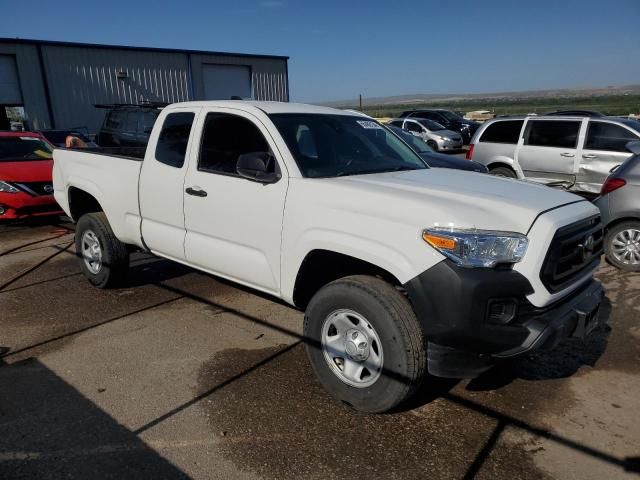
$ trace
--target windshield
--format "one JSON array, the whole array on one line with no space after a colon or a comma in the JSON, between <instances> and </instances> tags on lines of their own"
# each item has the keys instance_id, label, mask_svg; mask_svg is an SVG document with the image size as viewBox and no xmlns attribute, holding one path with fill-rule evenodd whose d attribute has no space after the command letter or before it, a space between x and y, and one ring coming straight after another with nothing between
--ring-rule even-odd
<instances>
[{"instance_id":1,"label":"windshield","mask_svg":"<svg viewBox=\"0 0 640 480\"><path fill-rule=\"evenodd\" d=\"M444 126L434 121L426 119L421 119L417 121L429 130L432 131L446 130Z\"/></svg>"},{"instance_id":2,"label":"windshield","mask_svg":"<svg viewBox=\"0 0 640 480\"><path fill-rule=\"evenodd\" d=\"M452 112L444 110L445 111L439 111L440 114L450 121L463 121L464 119L458 115L457 115Z\"/></svg>"},{"instance_id":3,"label":"windshield","mask_svg":"<svg viewBox=\"0 0 640 480\"><path fill-rule=\"evenodd\" d=\"M38 160L47 160L52 159L52 150L49 144L41 139L36 137L22 137L12 136L10 137L0 137L0 162Z\"/></svg>"},{"instance_id":4,"label":"windshield","mask_svg":"<svg viewBox=\"0 0 640 480\"><path fill-rule=\"evenodd\" d=\"M331 177L428 168L418 155L393 134L373 120L362 117L318 114L272 114L270 117L287 144L299 167L305 177Z\"/></svg>"},{"instance_id":5,"label":"windshield","mask_svg":"<svg viewBox=\"0 0 640 480\"><path fill-rule=\"evenodd\" d=\"M406 132L399 127L391 126L390 128L392 132L396 134L415 151L418 153L431 152L431 148L419 137Z\"/></svg>"}]
</instances>

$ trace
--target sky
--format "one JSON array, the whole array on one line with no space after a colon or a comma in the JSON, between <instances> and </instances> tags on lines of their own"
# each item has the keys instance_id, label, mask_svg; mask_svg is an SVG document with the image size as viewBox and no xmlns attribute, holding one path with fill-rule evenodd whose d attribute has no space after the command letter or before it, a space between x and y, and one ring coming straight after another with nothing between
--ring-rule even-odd
<instances>
[{"instance_id":1,"label":"sky","mask_svg":"<svg viewBox=\"0 0 640 480\"><path fill-rule=\"evenodd\" d=\"M242 0L234 1L198 0L162 2L145 0L73 1L31 0L27 2L0 0L0 36L94 43L288 55L291 100L314 102L370 97L424 93L474 93L640 84L640 0L464 0L344 1Z\"/></svg>"}]
</instances>

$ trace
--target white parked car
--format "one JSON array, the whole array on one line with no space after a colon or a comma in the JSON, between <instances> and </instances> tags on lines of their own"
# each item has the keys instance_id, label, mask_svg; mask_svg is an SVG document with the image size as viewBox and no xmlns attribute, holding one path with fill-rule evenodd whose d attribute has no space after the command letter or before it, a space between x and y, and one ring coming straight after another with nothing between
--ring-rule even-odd
<instances>
[{"instance_id":1,"label":"white parked car","mask_svg":"<svg viewBox=\"0 0 640 480\"><path fill-rule=\"evenodd\" d=\"M93 285L103 288L125 281L131 249L137 248L262 291L305 311L304 338L311 364L322 385L339 400L361 411L383 412L408 399L429 373L446 377L474 377L501 360L552 346L565 336L584 336L596 327L603 289L593 277L603 247L598 208L572 194L501 178L448 169L430 169L399 137L369 118L329 108L287 103L223 101L174 104L163 109L153 127L144 159L84 151L54 150L54 197L76 223L76 246L82 271Z\"/></svg>"},{"instance_id":2,"label":"white parked car","mask_svg":"<svg viewBox=\"0 0 640 480\"><path fill-rule=\"evenodd\" d=\"M409 118L400 118L392 120L389 124L401 128L422 139L435 151L449 151L462 149L463 145L463 141L462 136L458 133L447 129L440 124L432 120L420 118L411 117Z\"/></svg>"}]
</instances>

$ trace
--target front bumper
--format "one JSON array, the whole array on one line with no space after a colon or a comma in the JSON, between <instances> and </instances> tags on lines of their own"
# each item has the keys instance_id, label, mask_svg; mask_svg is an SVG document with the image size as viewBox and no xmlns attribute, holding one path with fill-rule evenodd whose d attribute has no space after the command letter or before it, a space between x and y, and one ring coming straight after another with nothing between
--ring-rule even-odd
<instances>
[{"instance_id":1,"label":"front bumper","mask_svg":"<svg viewBox=\"0 0 640 480\"><path fill-rule=\"evenodd\" d=\"M463 148L463 140L458 141L450 140L435 140L439 151L450 151L459 150Z\"/></svg>"},{"instance_id":2,"label":"front bumper","mask_svg":"<svg viewBox=\"0 0 640 480\"><path fill-rule=\"evenodd\" d=\"M24 192L8 193L3 193L0 193L0 221L22 219L35 216L54 215L60 215L64 213L58 204L57 204L53 195L32 196Z\"/></svg>"},{"instance_id":3,"label":"front bumper","mask_svg":"<svg viewBox=\"0 0 640 480\"><path fill-rule=\"evenodd\" d=\"M525 297L534 291L528 281L521 273L511 270L460 268L447 259L408 282L404 286L429 342L428 349L429 373L438 376L457 378L472 378L490 368L501 358L515 357L537 349L554 347L561 339L571 336L585 336L598 325L598 308L604 295L601 285L593 279L553 304L540 308L533 306ZM510 320L503 322L494 320L492 306L496 304L512 305L514 309Z\"/></svg>"}]
</instances>

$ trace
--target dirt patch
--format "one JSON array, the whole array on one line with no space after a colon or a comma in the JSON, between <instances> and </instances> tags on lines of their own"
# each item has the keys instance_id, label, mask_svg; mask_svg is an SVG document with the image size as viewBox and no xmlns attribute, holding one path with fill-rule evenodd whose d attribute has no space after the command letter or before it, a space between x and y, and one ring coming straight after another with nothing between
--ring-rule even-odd
<instances>
[{"instance_id":1,"label":"dirt patch","mask_svg":"<svg viewBox=\"0 0 640 480\"><path fill-rule=\"evenodd\" d=\"M498 424L495 420L449 400L437 399L414 410L387 415L363 415L337 404L314 380L302 345L277 355L283 346L258 350L229 349L214 355L199 371L199 394L239 376L201 402L213 433L228 439L220 447L223 454L239 468L267 478L337 478L374 476L378 478L463 478L472 467L486 478L539 478L544 477L534 466L528 453L521 445L501 443L500 447L482 452ZM271 356L275 358L247 374L241 373ZM249 442L233 442L234 437L251 438Z\"/></svg>"}]
</instances>

